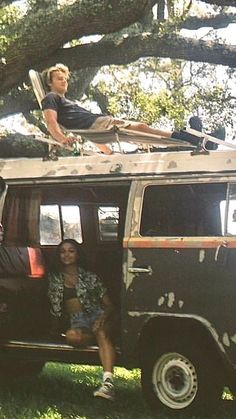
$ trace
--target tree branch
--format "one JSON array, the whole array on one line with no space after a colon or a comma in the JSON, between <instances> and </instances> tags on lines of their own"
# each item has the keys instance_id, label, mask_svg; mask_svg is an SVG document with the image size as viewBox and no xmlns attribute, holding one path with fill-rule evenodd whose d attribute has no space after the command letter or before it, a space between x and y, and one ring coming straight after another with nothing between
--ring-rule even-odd
<instances>
[{"instance_id":1,"label":"tree branch","mask_svg":"<svg viewBox=\"0 0 236 419\"><path fill-rule=\"evenodd\" d=\"M33 95L30 95L28 91L21 90L20 94L14 95L16 94L2 96L0 99L0 119L7 117L12 114L22 113L26 113L32 111L30 110L34 110L39 109L38 105L35 99L33 99Z\"/></svg>"},{"instance_id":2,"label":"tree branch","mask_svg":"<svg viewBox=\"0 0 236 419\"><path fill-rule=\"evenodd\" d=\"M5 7L5 6L9 5L15 1L16 0L0 0L0 5L1 7Z\"/></svg>"},{"instance_id":3,"label":"tree branch","mask_svg":"<svg viewBox=\"0 0 236 419\"><path fill-rule=\"evenodd\" d=\"M234 0L200 0L204 3L215 5L217 5L221 7L228 6L236 7L236 1Z\"/></svg>"},{"instance_id":4,"label":"tree branch","mask_svg":"<svg viewBox=\"0 0 236 419\"><path fill-rule=\"evenodd\" d=\"M166 35L160 38L158 35L145 33L126 38L125 37L119 42L105 41L101 41L95 44L85 44L71 48L63 49L59 50L50 60L52 62L66 62L72 70L84 67L89 67L116 64L127 64L136 60L142 57L150 57L150 56L167 58L180 59L198 62L204 62L214 64L219 64L231 67L236 67L236 46L228 46L211 41L197 40L180 36Z\"/></svg>"},{"instance_id":5,"label":"tree branch","mask_svg":"<svg viewBox=\"0 0 236 419\"><path fill-rule=\"evenodd\" d=\"M232 13L223 13L215 16L205 17L200 18L195 16L191 16L187 18L184 22L183 20L182 28L192 30L196 30L202 27L211 27L215 29L225 28L226 27L230 24L236 22L236 14Z\"/></svg>"},{"instance_id":6,"label":"tree branch","mask_svg":"<svg viewBox=\"0 0 236 419\"><path fill-rule=\"evenodd\" d=\"M75 47L58 50L50 59L49 64L53 64L56 62L65 62L73 71L77 72L76 78L72 76L69 94L70 96L78 99L80 98L100 67L104 65L115 64L127 64L136 60L141 57L151 57L149 56L188 60L198 62L200 61L215 64L223 64L233 68L236 67L236 46L227 46L211 41L206 41L167 35L161 38L157 35L149 34L143 34L121 39L119 42L115 41L106 41L102 40L97 43L79 45ZM22 91L17 95L12 96L8 95L1 97L2 104L0 107L0 119L15 113L25 113L38 108L36 101L29 95L29 91ZM82 68L79 72L77 68Z\"/></svg>"},{"instance_id":7,"label":"tree branch","mask_svg":"<svg viewBox=\"0 0 236 419\"><path fill-rule=\"evenodd\" d=\"M46 59L51 51L55 51L67 42L87 35L113 33L141 19L147 12L150 8L149 0L110 0L109 7L106 0L94 1L96 0L77 0L74 4L58 9L54 7L45 15L43 8L36 13L29 13L17 23L13 29L15 33L14 40L9 43L4 55L5 63L0 63L0 84L2 94L6 92L13 86L23 81L26 77L27 72L31 66L39 65L39 56L41 61Z\"/></svg>"}]
</instances>

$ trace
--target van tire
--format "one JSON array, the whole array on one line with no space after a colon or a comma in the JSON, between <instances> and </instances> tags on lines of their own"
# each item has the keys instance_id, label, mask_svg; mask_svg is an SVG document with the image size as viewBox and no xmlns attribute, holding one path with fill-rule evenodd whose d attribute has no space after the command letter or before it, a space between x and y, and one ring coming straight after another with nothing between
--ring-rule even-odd
<instances>
[{"instance_id":1,"label":"van tire","mask_svg":"<svg viewBox=\"0 0 236 419\"><path fill-rule=\"evenodd\" d=\"M162 407L166 408L169 412L174 412L174 415L189 412L195 412L199 413L216 407L221 399L223 389L223 385L220 378L220 372L218 372L216 366L210 353L201 354L200 344L193 348L189 347L187 349L186 343L182 348L180 343L172 343L151 353L147 353L143 362L141 376L142 388L144 396L149 405L154 409ZM215 376L217 371L217 377Z\"/></svg>"},{"instance_id":2,"label":"van tire","mask_svg":"<svg viewBox=\"0 0 236 419\"><path fill-rule=\"evenodd\" d=\"M31 377L38 375L42 370L45 364L45 362L36 360L29 360L31 361L13 359L11 360L2 360L4 359L0 360L0 379L6 379L11 380L12 378Z\"/></svg>"}]
</instances>

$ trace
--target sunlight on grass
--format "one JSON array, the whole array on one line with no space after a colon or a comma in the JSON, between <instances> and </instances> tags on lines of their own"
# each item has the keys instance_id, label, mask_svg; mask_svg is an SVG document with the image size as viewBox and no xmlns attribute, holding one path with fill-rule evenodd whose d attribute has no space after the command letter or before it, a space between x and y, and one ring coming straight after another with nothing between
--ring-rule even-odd
<instances>
[{"instance_id":1,"label":"sunlight on grass","mask_svg":"<svg viewBox=\"0 0 236 419\"><path fill-rule=\"evenodd\" d=\"M225 400L229 400L233 401L234 399L233 395L230 390L230 389L226 387L223 392L222 399Z\"/></svg>"},{"instance_id":2,"label":"sunlight on grass","mask_svg":"<svg viewBox=\"0 0 236 419\"><path fill-rule=\"evenodd\" d=\"M46 412L45 413L41 415L40 411L39 414L41 416L37 416L40 417L42 419L62 419L62 415L58 412L56 408L48 408Z\"/></svg>"},{"instance_id":3,"label":"sunlight on grass","mask_svg":"<svg viewBox=\"0 0 236 419\"><path fill-rule=\"evenodd\" d=\"M164 410L159 410L155 413L146 405L141 391L140 376L140 370L136 369L132 370L116 367L115 372L116 398L114 403L104 400L93 398L93 392L100 383L102 376L102 367L68 364L48 363L41 374L37 377L25 379L15 379L7 384L0 380L0 419L157 419L169 419L172 415L167 415ZM224 398L223 405L218 414L212 416L208 415L208 419L235 419L235 408L230 391L226 388L224 392ZM183 419L205 419L207 416L194 416L190 417L183 414L179 417Z\"/></svg>"}]
</instances>

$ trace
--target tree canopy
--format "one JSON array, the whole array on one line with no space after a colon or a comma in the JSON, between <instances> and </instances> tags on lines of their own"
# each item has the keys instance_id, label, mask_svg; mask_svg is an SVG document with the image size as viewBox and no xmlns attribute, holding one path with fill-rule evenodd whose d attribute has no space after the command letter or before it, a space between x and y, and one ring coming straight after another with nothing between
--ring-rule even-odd
<instances>
[{"instance_id":1,"label":"tree canopy","mask_svg":"<svg viewBox=\"0 0 236 419\"><path fill-rule=\"evenodd\" d=\"M30 118L30 111L37 109L37 105L29 87L28 72L30 68L41 70L58 62L64 62L76 74L75 81L77 97L81 97L87 90L98 70L104 66L114 66L133 65L138 59L149 58L155 60L167 58L189 62L224 66L229 71L234 71L236 64L236 45L228 44L213 34L219 29L225 28L236 22L236 0L67 0L30 0L19 3L12 0L0 0L0 49L1 53L0 64L0 119L19 112ZM208 28L212 35L210 39L203 39L189 36L183 29L194 31L201 28Z\"/></svg>"}]
</instances>

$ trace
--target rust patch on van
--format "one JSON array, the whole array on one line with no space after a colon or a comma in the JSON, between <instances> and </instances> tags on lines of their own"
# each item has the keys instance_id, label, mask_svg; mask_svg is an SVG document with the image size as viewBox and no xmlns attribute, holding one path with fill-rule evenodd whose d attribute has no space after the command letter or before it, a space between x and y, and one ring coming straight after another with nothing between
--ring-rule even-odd
<instances>
[{"instance_id":1,"label":"rust patch on van","mask_svg":"<svg viewBox=\"0 0 236 419\"><path fill-rule=\"evenodd\" d=\"M171 248L182 249L189 248L210 249L214 249L218 247L222 242L222 237L218 237L210 239L209 238L193 237L181 237L161 238L153 237L147 238L133 237L130 239L125 237L123 240L123 247L126 248ZM227 248L236 248L236 241L235 237L227 237ZM201 252L201 261L205 255Z\"/></svg>"}]
</instances>

